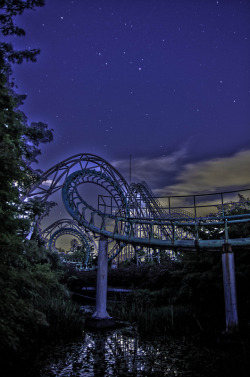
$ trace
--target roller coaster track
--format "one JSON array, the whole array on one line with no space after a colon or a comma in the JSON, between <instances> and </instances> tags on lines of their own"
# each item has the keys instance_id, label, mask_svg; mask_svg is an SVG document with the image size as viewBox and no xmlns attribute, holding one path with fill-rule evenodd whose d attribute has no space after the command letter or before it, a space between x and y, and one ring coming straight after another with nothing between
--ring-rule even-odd
<instances>
[{"instance_id":1,"label":"roller coaster track","mask_svg":"<svg viewBox=\"0 0 250 377\"><path fill-rule=\"evenodd\" d=\"M99 174L106 174L113 183L113 187L109 185L110 189L110 193L115 201L120 214L123 209L126 200L125 198L129 190L129 186L126 181L118 171L113 166L103 159L95 155L82 153L82 154L75 155L57 164L44 173L41 177L39 181L30 188L23 200L37 199L45 205L47 200L52 199L56 194L61 193L63 185L69 174L77 170L85 171L88 170L94 172L94 176L89 175L89 183L94 183L97 185L102 186L102 180ZM117 244L110 239L110 260L119 254L124 245L121 243ZM40 229L40 233L42 237L47 243L46 236L46 232ZM90 237L94 238L99 235L97 231L96 233L90 235ZM41 218L37 220L37 225L39 229L40 227ZM121 196L123 199L123 205L121 205ZM118 190L119 194L115 194L116 190ZM89 230L81 228L85 231L89 232ZM128 215L128 207L127 211L126 215Z\"/></svg>"},{"instance_id":2,"label":"roller coaster track","mask_svg":"<svg viewBox=\"0 0 250 377\"><path fill-rule=\"evenodd\" d=\"M194 250L199 249L220 249L225 242L229 242L233 245L244 246L250 245L250 238L229 239L227 229L230 224L241 223L250 221L250 213L231 216L222 213L218 216L210 216L198 217L190 212L182 209L166 211L145 182L129 185L120 173L110 164L100 157L90 154L78 154L67 159L54 166L42 175L40 181L33 186L24 199L37 198L43 202L58 192L62 191L62 200L68 212L82 230L97 237L108 237L111 241L115 241L110 258L114 258L127 244L136 247L145 247L156 249ZM109 214L105 209L102 211L89 203L82 193L81 189L87 182L100 187L106 191L115 202L116 208ZM212 226L224 226L224 233L221 239L200 239L199 234L199 229Z\"/></svg>"},{"instance_id":3,"label":"roller coaster track","mask_svg":"<svg viewBox=\"0 0 250 377\"><path fill-rule=\"evenodd\" d=\"M165 219L168 219L172 217L177 218L175 217L184 218L193 218L193 214L190 212L183 210L174 210L166 211L166 210L158 199L154 194L150 188L144 180L143 182L135 184L136 183L132 183L131 186L134 190L139 190L143 195L143 197L146 202L152 210L152 211L155 215Z\"/></svg>"},{"instance_id":4,"label":"roller coaster track","mask_svg":"<svg viewBox=\"0 0 250 377\"><path fill-rule=\"evenodd\" d=\"M53 251L57 251L56 242L61 236L68 235L75 237L79 242L80 240L80 245L84 248L85 254L85 259L83 262L84 265L88 266L89 259L91 254L97 254L97 246L90 234L86 232L81 228L78 225L74 220L70 219L62 219L53 223L45 229L43 231L41 235L43 239L46 243L47 248ZM69 259L67 255L63 255L63 260L67 260Z\"/></svg>"},{"instance_id":5,"label":"roller coaster track","mask_svg":"<svg viewBox=\"0 0 250 377\"><path fill-rule=\"evenodd\" d=\"M146 217L151 217L155 219L160 218L158 219L168 220L172 217L185 218L192 218L192 214L184 210L178 211L175 210L171 212L167 212L163 207L160 201L156 198L154 194L147 184L144 180L143 182L139 183L131 183L130 188L137 196L137 201L143 202L144 204L143 206ZM179 239L187 238L192 238L193 235L185 231L181 228L176 228L176 237ZM165 237L171 239L172 235L172 227L166 226L162 226L161 231Z\"/></svg>"}]
</instances>

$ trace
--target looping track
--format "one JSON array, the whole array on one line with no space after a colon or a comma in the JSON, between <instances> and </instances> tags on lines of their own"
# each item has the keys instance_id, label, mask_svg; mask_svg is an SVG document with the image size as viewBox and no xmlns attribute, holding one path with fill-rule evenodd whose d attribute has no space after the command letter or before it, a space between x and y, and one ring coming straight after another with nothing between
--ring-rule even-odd
<instances>
[{"instance_id":1,"label":"looping track","mask_svg":"<svg viewBox=\"0 0 250 377\"><path fill-rule=\"evenodd\" d=\"M215 217L210 216L198 217L185 209L167 210L156 197L145 182L129 185L120 173L110 164L100 157L90 154L78 154L67 159L54 166L42 175L40 181L31 188L26 198L38 197L40 201L45 201L53 194L62 191L62 199L66 209L82 232L86 232L93 237L108 237L111 241L115 241L112 249L111 258L115 257L125 245L167 250L174 249L186 250L205 249L220 249L225 242L229 242L233 245L244 246L250 245L250 238L229 239L227 229L230 224L246 222L250 221L250 212L242 215L228 216L223 212ZM102 206L96 208L88 202L81 190L86 183L101 187L108 195L110 206L106 203L103 195L100 196L102 200ZM222 225L225 230L220 239L201 239L198 229Z\"/></svg>"},{"instance_id":2,"label":"looping track","mask_svg":"<svg viewBox=\"0 0 250 377\"><path fill-rule=\"evenodd\" d=\"M95 243L91 236L73 220L69 219L62 219L55 222L45 229L42 233L42 237L46 242L48 248L53 251L57 251L56 247L56 243L57 239L64 235L69 235L74 236L74 238L80 241L81 246L84 247L85 253L85 259L84 264L87 264L91 253L93 251L97 252L97 248Z\"/></svg>"}]
</instances>

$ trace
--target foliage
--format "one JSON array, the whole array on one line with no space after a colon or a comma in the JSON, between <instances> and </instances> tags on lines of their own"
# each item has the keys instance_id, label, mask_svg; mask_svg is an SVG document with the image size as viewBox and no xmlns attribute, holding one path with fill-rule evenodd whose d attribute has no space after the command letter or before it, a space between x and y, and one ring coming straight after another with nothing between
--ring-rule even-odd
<instances>
[{"instance_id":1,"label":"foliage","mask_svg":"<svg viewBox=\"0 0 250 377\"><path fill-rule=\"evenodd\" d=\"M13 35L18 36L25 36L25 30L16 25L14 20L15 16L20 15L27 9L32 10L38 6L42 6L45 4L44 0L25 0L27 1L19 0L0 0L0 7L1 11L0 18L0 31L3 36L9 36ZM34 62L36 59L36 55L40 52L37 49L20 51L15 51L11 43L1 42L0 48L4 55L7 61L20 64L25 60Z\"/></svg>"},{"instance_id":2,"label":"foliage","mask_svg":"<svg viewBox=\"0 0 250 377\"><path fill-rule=\"evenodd\" d=\"M181 260L165 263L152 265L120 267L115 271L110 271L109 283L117 284L118 280L114 279L114 275L120 276L120 285L126 280L130 283L130 288L136 288L131 295L124 296L122 303L110 304L109 313L122 319L130 319L137 322L142 331L148 334L152 333L167 334L171 333L178 334L193 334L198 333L215 334L223 329L224 323L224 308L223 285L221 262L221 257L219 253L208 253L200 254L196 253L185 253Z\"/></svg>"},{"instance_id":3,"label":"foliage","mask_svg":"<svg viewBox=\"0 0 250 377\"><path fill-rule=\"evenodd\" d=\"M231 201L222 205L217 205L217 213L211 213L207 216L212 218L211 220L207 220L208 224L207 226L199 226L198 231L199 238L204 240L209 239L225 239L226 237L224 224L219 224L224 216L229 218L229 222L227 228L229 238L245 238L250 237L250 221L242 222L244 221L239 222L239 219L243 220L243 216L250 213L250 199L246 198L242 195L238 194L239 201ZM192 234L196 235L194 227L186 226L184 229ZM210 221L213 225L208 225ZM218 222L217 226L216 222ZM234 223L231 222L234 221Z\"/></svg>"},{"instance_id":4,"label":"foliage","mask_svg":"<svg viewBox=\"0 0 250 377\"><path fill-rule=\"evenodd\" d=\"M237 202L231 202L228 209L226 210L226 214L232 215L241 215L248 214L250 211L250 199L248 198L243 197L245 196L239 194L239 201ZM229 236L229 237L234 238L245 238L250 237L250 222L240 222L242 223L237 223L229 225L229 230L228 228Z\"/></svg>"},{"instance_id":5,"label":"foliage","mask_svg":"<svg viewBox=\"0 0 250 377\"><path fill-rule=\"evenodd\" d=\"M0 325L0 351L7 363L14 359L26 358L40 343L46 340L53 340L65 336L69 337L81 331L83 323L81 314L77 305L72 303L70 298L70 294L66 287L60 283L62 276L62 272L59 259L55 262L55 254L50 253L34 241L29 241L24 244L22 253L16 255L16 259L12 259L12 265L6 264L0 264L0 303L0 316L1 320Z\"/></svg>"},{"instance_id":6,"label":"foliage","mask_svg":"<svg viewBox=\"0 0 250 377\"><path fill-rule=\"evenodd\" d=\"M15 51L11 43L0 42L0 249L0 348L1 356L7 365L12 359L16 362L27 355L44 339L54 336L61 336L62 330L69 335L81 329L82 321L78 307L71 302L69 293L65 286L61 284L62 274L60 263L55 254L50 254L46 250L35 231L32 240L25 239L32 228L32 223L36 217L45 213L53 203L40 204L36 199L29 202L22 201L23 196L34 182L39 179L40 171L32 169L31 165L40 153L39 144L52 141L53 134L46 124L40 122L28 124L26 116L18 109L26 96L18 95L14 90L14 83L11 79L11 64L15 62L20 63L25 59L29 61L35 61L38 50ZM27 9L32 9L45 3L41 0L0 0L1 9L0 20L0 29L3 36L21 36L26 33L15 24L15 16L20 15Z\"/></svg>"},{"instance_id":7,"label":"foliage","mask_svg":"<svg viewBox=\"0 0 250 377\"><path fill-rule=\"evenodd\" d=\"M47 129L47 126L42 123L32 123L29 127L24 116L16 107L18 97L8 86L8 82L6 77L1 69L0 78L0 124L1 122L0 134L0 222L1 244L4 245L9 242L18 234L22 236L25 231L27 232L30 224L25 215L26 211L32 211L33 203L23 203L20 198L27 190L39 177L39 172L32 169L31 163L36 161L36 157L40 152L38 146L40 142L52 141L52 131ZM2 51L0 49L0 65L3 69L4 61Z\"/></svg>"},{"instance_id":8,"label":"foliage","mask_svg":"<svg viewBox=\"0 0 250 377\"><path fill-rule=\"evenodd\" d=\"M76 260L81 262L85 261L86 257L86 251L84 247L85 246L79 246L72 252L67 254L67 259L70 260Z\"/></svg>"},{"instance_id":9,"label":"foliage","mask_svg":"<svg viewBox=\"0 0 250 377\"><path fill-rule=\"evenodd\" d=\"M0 153L0 222L1 246L7 246L10 242L15 244L15 240L18 235L22 237L24 232L29 230L30 222L25 215L26 211L32 211L32 204L22 203L20 198L27 190L39 177L39 171L32 170L31 163L36 162L36 158L40 151L38 148L39 143L44 143L52 141L53 137L52 132L46 124L40 122L36 123L27 124L27 117L18 109L25 99L25 95L18 95L14 90L14 82L10 79L12 72L10 63L15 62L21 63L24 59L34 61L39 51L33 50L15 51L11 43L0 42L0 49ZM25 9L34 9L34 7L43 5L43 1L28 0L26 1L10 0L0 2L2 12L0 16L0 30L4 36L14 35L20 36L25 34L24 30L15 25L15 16L22 14Z\"/></svg>"}]
</instances>

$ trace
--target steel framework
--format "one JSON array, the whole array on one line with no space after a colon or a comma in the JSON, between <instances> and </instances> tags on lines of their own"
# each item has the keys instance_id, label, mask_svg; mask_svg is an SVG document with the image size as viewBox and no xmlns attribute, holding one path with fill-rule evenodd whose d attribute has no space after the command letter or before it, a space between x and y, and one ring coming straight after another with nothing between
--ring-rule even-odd
<instances>
[{"instance_id":1,"label":"steel framework","mask_svg":"<svg viewBox=\"0 0 250 377\"><path fill-rule=\"evenodd\" d=\"M186 204L189 198L185 197L184 204L180 205L179 201L180 197L158 198L153 193L145 182L128 184L124 178L113 166L103 159L92 154L78 154L67 159L54 166L42 175L40 181L34 185L26 195L26 200L36 197L41 201L46 201L49 197L58 192L62 191L62 200L68 212L74 220L74 225L93 240L99 237L107 237L110 241L110 259L115 258L125 247L142 248L148 248L152 250L188 250L205 249L214 250L221 249L224 242L229 242L233 245L242 246L250 245L250 238L243 238L229 239L228 232L228 225L250 221L250 211L246 213L237 215L228 215L224 209L229 205L224 200L223 193L219 194L220 202L214 203L197 205L196 201L202 197L203 201L208 200L209 195L192 195L193 205ZM87 183L102 187L114 203L111 209L102 200L102 207L95 208L82 193L81 188ZM224 230L220 239L203 239L199 229L222 226ZM197 210L208 206L222 209L215 215L206 214L201 216L197 216ZM171 205L176 198L179 205ZM47 232L42 231L45 239Z\"/></svg>"}]
</instances>

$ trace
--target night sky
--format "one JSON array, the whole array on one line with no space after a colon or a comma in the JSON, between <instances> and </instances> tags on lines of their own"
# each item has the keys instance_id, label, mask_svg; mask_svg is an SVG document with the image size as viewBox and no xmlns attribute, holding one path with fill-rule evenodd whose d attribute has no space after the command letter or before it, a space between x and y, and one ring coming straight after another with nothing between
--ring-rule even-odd
<instances>
[{"instance_id":1,"label":"night sky","mask_svg":"<svg viewBox=\"0 0 250 377\"><path fill-rule=\"evenodd\" d=\"M16 22L26 30L26 37L12 39L15 48L40 48L41 52L36 63L26 63L14 67L13 72L19 93L28 93L22 109L30 121L42 121L54 129L54 141L42 147L39 164L34 167L46 170L62 160L80 152L97 154L112 163L128 180L129 176L129 159L132 155L132 181L146 180L157 195L198 193L250 187L250 0L243 0L47 0L45 6L16 18Z\"/></svg>"}]
</instances>

